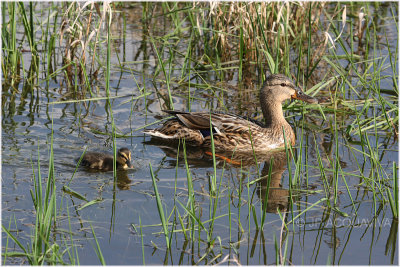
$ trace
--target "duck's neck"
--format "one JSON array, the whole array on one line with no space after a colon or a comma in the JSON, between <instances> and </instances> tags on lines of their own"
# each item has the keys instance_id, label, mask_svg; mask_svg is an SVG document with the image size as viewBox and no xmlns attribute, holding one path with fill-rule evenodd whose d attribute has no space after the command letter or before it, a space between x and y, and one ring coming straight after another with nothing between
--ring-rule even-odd
<instances>
[{"instance_id":1,"label":"duck's neck","mask_svg":"<svg viewBox=\"0 0 400 267\"><path fill-rule=\"evenodd\" d=\"M281 103L277 103L271 104L273 103L268 103L264 105L262 105L262 109L265 120L266 126L268 128L274 128L278 126L287 125L289 125L288 124L283 114L282 106Z\"/></svg>"},{"instance_id":2,"label":"duck's neck","mask_svg":"<svg viewBox=\"0 0 400 267\"><path fill-rule=\"evenodd\" d=\"M270 103L266 102L266 103L262 105L262 109L265 120L266 128L266 130L271 131L275 134L283 136L283 131L284 129L286 138L292 142L293 145L294 141L294 134L293 130L286 120L283 114L282 105L280 102Z\"/></svg>"}]
</instances>

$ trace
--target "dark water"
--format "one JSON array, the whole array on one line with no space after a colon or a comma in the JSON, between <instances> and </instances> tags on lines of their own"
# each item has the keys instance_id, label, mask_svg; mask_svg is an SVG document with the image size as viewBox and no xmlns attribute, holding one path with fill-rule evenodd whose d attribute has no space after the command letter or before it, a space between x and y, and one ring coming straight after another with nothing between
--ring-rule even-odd
<instances>
[{"instance_id":1,"label":"dark water","mask_svg":"<svg viewBox=\"0 0 400 267\"><path fill-rule=\"evenodd\" d=\"M172 234L171 251L167 251L153 188L149 164L153 169L166 216L172 215L168 222L175 222L175 229L181 229L174 205L182 217L186 212L177 201L186 205L188 198L187 170L183 158L177 156L174 149L148 144L149 139L139 128L155 121L165 107L164 102L155 91L155 87L167 94L165 83L160 77L154 84L152 78L156 64L154 56L148 56L141 45L144 41L149 50L150 44L145 39L137 19L141 13L140 7L127 11L126 42L122 43L120 27L113 28L117 43L116 48L126 67L135 68L133 74L149 95L140 97L143 93L133 81L132 73L117 68L118 60L114 58L111 79L111 96L126 96L113 99L70 103L51 103L56 101L75 100L74 93L61 84L62 75L48 83L41 82L25 93L24 80L19 84L17 93L3 85L2 104L2 223L7 229L11 219L11 228L24 245L30 243L35 216L30 190L33 190L33 174L38 175L38 161L42 177L47 178L49 163L49 153L52 131L57 195L57 223L52 237L61 244L70 237L65 232L71 228L81 264L98 264L99 260L93 248L95 243L90 227L91 222L107 264L143 264L139 217L142 225L145 264L195 264L208 252L199 264L214 264L223 261L228 254L232 264L277 264L276 244L283 240L282 252L287 249L288 264L398 264L397 222L393 220L389 204L383 205L375 199L367 184L373 168L370 160L353 149L362 150L360 144L348 144L341 129L339 136L339 153L341 170L338 180L339 194L336 199L341 212L348 213L348 218L336 211L327 209L323 197L334 198L324 192L332 192L333 175L331 161L335 162L335 138L329 131L318 131L332 124L333 114L324 122L319 121L317 109L304 116L287 113L289 123L295 128L297 139L295 154L301 157L301 169L296 169L292 158L288 169L285 151L272 155L275 159L268 197L268 205L263 229L257 230L251 206L259 224L264 212L262 202L265 197L266 179L257 180L260 176L268 174L271 155L259 158L260 165L248 164L242 167L218 160L216 175L220 191L215 213L215 224L211 227L209 221L215 198L210 197L211 177L214 173L212 159L200 150L188 151L188 172L193 181L197 214L214 239L213 249L208 249L206 231L195 229L193 239L185 240L182 231ZM174 109L179 110L224 110L218 97L222 98L229 112L260 115L256 89L240 85L238 89L232 89L237 73L222 86L228 91L215 93L192 87L190 102L187 96L187 88L176 87L173 93ZM112 152L112 117L118 134L127 135L114 140L117 147L128 147L132 152L133 170L118 173L115 185L112 172L90 172L80 167L74 175L76 157L80 156L86 147L90 150ZM398 144L391 134L379 133L378 138L372 134L368 135L372 145L379 144L377 152L381 166L380 173L386 184L391 184L393 160L397 162ZM99 199L97 203L81 209L86 202L62 191L64 184L85 197L88 201ZM101 76L95 84L99 91L98 96L105 96L105 82ZM296 221L281 232L283 211L289 210L284 221ZM21 258L7 258L6 264L27 263ZM381 88L392 88L391 79L384 79ZM354 120L351 116L342 116L340 125ZM297 179L301 182L289 191L289 182ZM384 25L388 32L397 32L393 25ZM320 162L326 167L325 180L319 166ZM7 251L19 251L11 241ZM3 252L7 238L3 232L2 243ZM215 77L211 71L206 77L211 82ZM358 97L349 90L348 100ZM397 43L397 35L390 35L393 44ZM301 128L304 122L315 127ZM281 215L275 213L277 207L283 210ZM291 196L293 206L289 205L287 196ZM146 63L130 63L144 59ZM121 16L116 16L116 20L121 21ZM184 42L181 49L185 51Z\"/></svg>"}]
</instances>

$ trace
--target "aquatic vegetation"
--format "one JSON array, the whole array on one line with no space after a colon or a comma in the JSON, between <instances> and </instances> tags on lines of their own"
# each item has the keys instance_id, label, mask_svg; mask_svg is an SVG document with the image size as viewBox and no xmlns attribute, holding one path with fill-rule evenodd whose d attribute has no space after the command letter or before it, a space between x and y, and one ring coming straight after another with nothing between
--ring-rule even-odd
<instances>
[{"instance_id":1,"label":"aquatic vegetation","mask_svg":"<svg viewBox=\"0 0 400 267\"><path fill-rule=\"evenodd\" d=\"M104 3L90 2L2 2L2 218L3 264L166 264L170 265L207 264L397 264L398 184L398 4L391 2L122 2ZM183 140L172 147L152 141L142 131L164 122L162 109L231 113L263 121L258 92L266 77L272 73L280 73L290 78L308 94L318 99L319 105L305 105L298 101L282 103L284 115L296 135L296 143L285 142L284 149L272 153L224 154L216 149L216 132L210 130L210 149L195 149ZM133 168L123 172L90 172L73 162L86 148L113 151L115 160L118 147L127 147L132 153Z\"/></svg>"}]
</instances>

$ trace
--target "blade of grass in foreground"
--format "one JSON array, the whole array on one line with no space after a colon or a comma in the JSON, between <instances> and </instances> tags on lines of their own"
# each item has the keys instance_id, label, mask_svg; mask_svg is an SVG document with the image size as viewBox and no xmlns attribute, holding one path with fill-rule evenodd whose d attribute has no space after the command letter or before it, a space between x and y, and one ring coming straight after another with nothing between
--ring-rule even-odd
<instances>
[{"instance_id":1,"label":"blade of grass in foreground","mask_svg":"<svg viewBox=\"0 0 400 267\"><path fill-rule=\"evenodd\" d=\"M159 215L162 223L164 233L166 241L167 249L171 248L170 247L169 237L169 233L167 223L165 218L164 211L161 200L158 190L156 182L156 179L154 175L151 163L149 163L150 170L153 184L154 192L156 197L156 201Z\"/></svg>"},{"instance_id":2,"label":"blade of grass in foreground","mask_svg":"<svg viewBox=\"0 0 400 267\"><path fill-rule=\"evenodd\" d=\"M66 206L68 222L69 231L69 235L71 246L72 255L71 256L70 249L67 250L69 255L70 263L73 265L80 265L79 260L78 252L77 248L74 244L73 239L73 234L71 226L71 222L70 217L68 205Z\"/></svg>"},{"instance_id":3,"label":"blade of grass in foreground","mask_svg":"<svg viewBox=\"0 0 400 267\"><path fill-rule=\"evenodd\" d=\"M96 245L95 251L100 261L103 266L106 265L104 258L101 251L100 246L98 242L97 238L91 223L90 224L90 225L92 232Z\"/></svg>"},{"instance_id":4,"label":"blade of grass in foreground","mask_svg":"<svg viewBox=\"0 0 400 267\"><path fill-rule=\"evenodd\" d=\"M211 146L213 161L213 163L214 175L211 175L211 192L209 200L209 217L211 222L209 225L209 229L207 239L208 245L211 246L212 240L211 240L214 227L216 211L217 209L217 204L219 201L219 197L221 186L221 182L223 177L225 165L226 160L225 162L224 160L224 166L222 167L222 171L220 181L217 190L216 180L217 170L216 166L215 147L213 133L213 127L211 117L211 112L209 115L210 128Z\"/></svg>"},{"instance_id":5,"label":"blade of grass in foreground","mask_svg":"<svg viewBox=\"0 0 400 267\"><path fill-rule=\"evenodd\" d=\"M190 171L187 159L186 146L185 140L183 139L184 159L185 163L186 175L187 179L188 199L187 208L193 213L191 214L195 214L195 198L193 185L192 181L192 177ZM194 229L195 225L194 221L192 217L189 217L189 222L192 227L192 231L190 232L191 238L194 238Z\"/></svg>"},{"instance_id":6,"label":"blade of grass in foreground","mask_svg":"<svg viewBox=\"0 0 400 267\"><path fill-rule=\"evenodd\" d=\"M396 164L396 162L393 162L393 184L392 188L393 192L393 197L392 195L392 191L391 193L390 188L387 188L387 194L392 212L394 218L398 219L399 212L398 193L398 178L397 173L398 175L398 170Z\"/></svg>"},{"instance_id":7,"label":"blade of grass in foreground","mask_svg":"<svg viewBox=\"0 0 400 267\"><path fill-rule=\"evenodd\" d=\"M7 235L6 243L3 256L4 258L3 265L5 265L6 264L7 254L9 243L9 236ZM10 216L10 219L8 229L12 228L11 227L12 218Z\"/></svg>"},{"instance_id":8,"label":"blade of grass in foreground","mask_svg":"<svg viewBox=\"0 0 400 267\"><path fill-rule=\"evenodd\" d=\"M12 233L2 225L2 228L3 230L7 235L9 237L16 243L19 248L23 250L23 255L27 257L28 261L31 265L35 265L35 264L32 260L31 254L26 250L26 249Z\"/></svg>"},{"instance_id":9,"label":"blade of grass in foreground","mask_svg":"<svg viewBox=\"0 0 400 267\"><path fill-rule=\"evenodd\" d=\"M143 235L142 229L141 218L139 214L139 225L140 229L141 241L142 251L143 265L145 265L145 257L144 250Z\"/></svg>"}]
</instances>

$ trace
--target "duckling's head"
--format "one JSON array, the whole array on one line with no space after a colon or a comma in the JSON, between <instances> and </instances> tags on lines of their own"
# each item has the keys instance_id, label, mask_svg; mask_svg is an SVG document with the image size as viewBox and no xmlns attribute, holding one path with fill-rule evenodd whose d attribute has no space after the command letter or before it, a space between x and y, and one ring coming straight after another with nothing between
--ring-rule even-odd
<instances>
[{"instance_id":1,"label":"duckling's head","mask_svg":"<svg viewBox=\"0 0 400 267\"><path fill-rule=\"evenodd\" d=\"M120 166L124 169L132 168L131 161L131 153L129 149L127 148L120 148L117 153L117 155L116 159Z\"/></svg>"},{"instance_id":2,"label":"duckling's head","mask_svg":"<svg viewBox=\"0 0 400 267\"><path fill-rule=\"evenodd\" d=\"M318 103L318 101L314 98L305 94L300 87L295 86L295 84L290 79L285 76L281 74L274 74L267 77L261 90L260 95L261 105L263 106L266 104L273 105L279 104L288 99L298 99L304 101L308 103Z\"/></svg>"}]
</instances>

